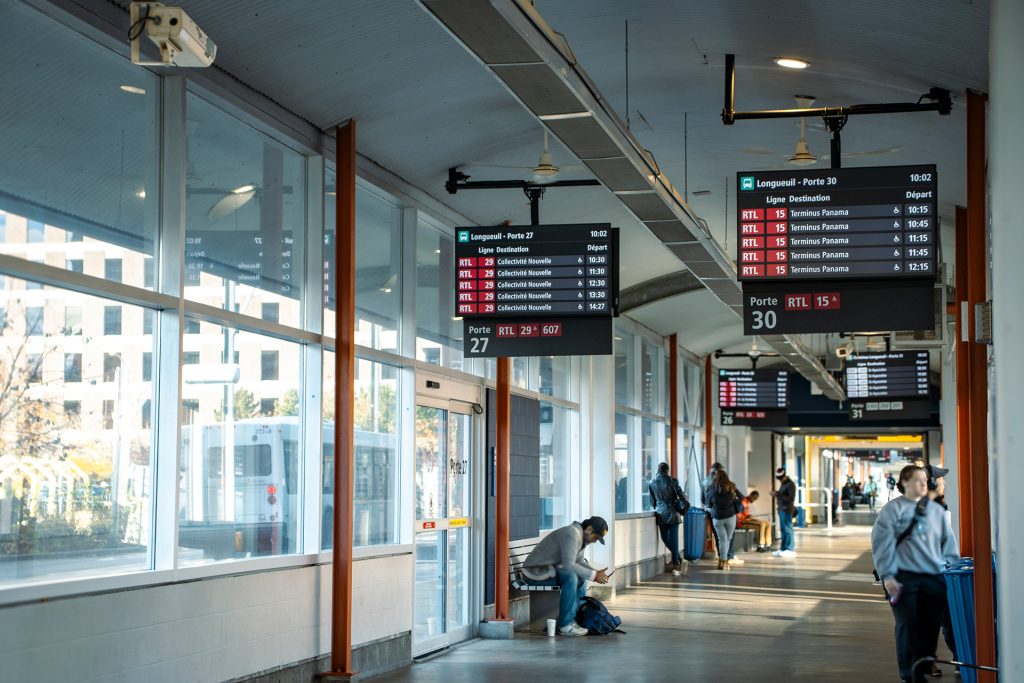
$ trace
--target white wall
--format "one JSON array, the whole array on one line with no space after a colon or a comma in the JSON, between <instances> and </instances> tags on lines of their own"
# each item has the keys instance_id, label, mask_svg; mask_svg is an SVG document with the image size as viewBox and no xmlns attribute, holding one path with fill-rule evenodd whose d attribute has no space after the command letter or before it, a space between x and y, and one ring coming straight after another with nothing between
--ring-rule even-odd
<instances>
[{"instance_id":1,"label":"white wall","mask_svg":"<svg viewBox=\"0 0 1024 683\"><path fill-rule=\"evenodd\" d=\"M221 681L315 657L330 651L330 564L207 579L5 608L0 619L0 678L6 681L136 681L178 683L182 681ZM411 630L413 563L411 554L355 561L353 580L353 645Z\"/></svg>"},{"instance_id":2,"label":"white wall","mask_svg":"<svg viewBox=\"0 0 1024 683\"><path fill-rule=\"evenodd\" d=\"M668 551L662 545L653 514L640 517L615 520L613 532L615 536L614 557L614 567L622 567L658 556Z\"/></svg>"}]
</instances>

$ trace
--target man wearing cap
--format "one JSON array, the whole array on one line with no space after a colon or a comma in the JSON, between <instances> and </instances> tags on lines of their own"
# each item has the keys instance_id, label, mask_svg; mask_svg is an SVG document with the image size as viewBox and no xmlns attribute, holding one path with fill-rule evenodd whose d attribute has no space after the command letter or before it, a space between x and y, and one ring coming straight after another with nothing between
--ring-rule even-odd
<instances>
[{"instance_id":1,"label":"man wearing cap","mask_svg":"<svg viewBox=\"0 0 1024 683\"><path fill-rule=\"evenodd\" d=\"M555 530L542 539L526 559L521 568L524 579L534 585L560 586L560 607L557 623L560 634L575 636L586 635L588 630L576 623L575 619L580 600L586 595L587 580L603 584L608 583L608 575L605 570L592 568L583 557L586 546L597 541L605 545L604 537L610 528L603 518L595 516Z\"/></svg>"},{"instance_id":2,"label":"man wearing cap","mask_svg":"<svg viewBox=\"0 0 1024 683\"><path fill-rule=\"evenodd\" d=\"M779 489L770 493L776 500L779 517L779 525L781 538L780 543L780 548L771 554L776 557L796 557L793 527L793 518L796 513L795 503L796 495L796 486L786 473L785 468L779 467L775 473L779 483Z\"/></svg>"}]
</instances>

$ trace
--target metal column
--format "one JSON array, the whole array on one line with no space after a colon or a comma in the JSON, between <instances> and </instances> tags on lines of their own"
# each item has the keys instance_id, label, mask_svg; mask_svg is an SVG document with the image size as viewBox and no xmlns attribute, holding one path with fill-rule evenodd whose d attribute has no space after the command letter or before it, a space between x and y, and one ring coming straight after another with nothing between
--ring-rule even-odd
<instances>
[{"instance_id":1,"label":"metal column","mask_svg":"<svg viewBox=\"0 0 1024 683\"><path fill-rule=\"evenodd\" d=\"M496 485L495 506L496 510L495 557L494 581L495 585L495 619L499 621L509 621L509 576L508 572L510 527L510 439L511 359L507 357L498 357L497 362L496 393Z\"/></svg>"},{"instance_id":2,"label":"metal column","mask_svg":"<svg viewBox=\"0 0 1024 683\"><path fill-rule=\"evenodd\" d=\"M970 473L974 507L972 518L975 582L976 664L996 666L991 535L988 434L988 350L986 345L975 342L973 333L968 343L970 368ZM968 90L967 97L967 210L968 226L967 237L969 329L976 334L973 312L976 305L987 300L986 276L988 271L985 147L986 97ZM993 673L980 671L977 676L980 683L996 683Z\"/></svg>"},{"instance_id":3,"label":"metal column","mask_svg":"<svg viewBox=\"0 0 1024 683\"><path fill-rule=\"evenodd\" d=\"M960 523L960 547L962 555L973 556L973 534L972 519L974 506L970 472L970 429L969 414L970 392L970 363L968 343L970 310L967 300L967 211L965 207L956 207L955 238L955 291L957 304L955 352L956 374L957 475L958 479Z\"/></svg>"},{"instance_id":4,"label":"metal column","mask_svg":"<svg viewBox=\"0 0 1024 683\"><path fill-rule=\"evenodd\" d=\"M669 428L670 432L669 441L670 450L669 457L671 476L675 478L679 476L678 456L680 451L679 445L678 388L678 357L677 334L673 333L669 338L670 355L669 374Z\"/></svg>"},{"instance_id":5,"label":"metal column","mask_svg":"<svg viewBox=\"0 0 1024 683\"><path fill-rule=\"evenodd\" d=\"M335 292L337 301L335 371L335 449L332 593L331 676L346 677L355 673L352 669L351 626L353 547L352 517L354 493L354 421L353 404L355 333L355 259L356 237L355 214L356 192L356 123L352 120L336 129L337 150L336 215L336 273Z\"/></svg>"}]
</instances>

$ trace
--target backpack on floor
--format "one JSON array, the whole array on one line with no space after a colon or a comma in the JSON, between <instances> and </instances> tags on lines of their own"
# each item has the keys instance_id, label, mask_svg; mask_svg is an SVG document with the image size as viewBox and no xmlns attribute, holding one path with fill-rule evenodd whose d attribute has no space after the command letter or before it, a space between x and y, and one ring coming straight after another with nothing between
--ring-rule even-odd
<instances>
[{"instance_id":1,"label":"backpack on floor","mask_svg":"<svg viewBox=\"0 0 1024 683\"><path fill-rule=\"evenodd\" d=\"M577 611L576 620L579 625L587 629L590 635L605 635L613 632L626 633L618 628L622 622L621 618L610 614L602 602L589 596L584 596Z\"/></svg>"}]
</instances>

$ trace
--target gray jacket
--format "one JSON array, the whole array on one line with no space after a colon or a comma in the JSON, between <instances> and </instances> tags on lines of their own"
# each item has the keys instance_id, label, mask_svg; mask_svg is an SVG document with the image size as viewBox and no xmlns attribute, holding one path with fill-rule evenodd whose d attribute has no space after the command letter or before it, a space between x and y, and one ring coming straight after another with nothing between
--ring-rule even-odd
<instances>
[{"instance_id":1,"label":"gray jacket","mask_svg":"<svg viewBox=\"0 0 1024 683\"><path fill-rule=\"evenodd\" d=\"M553 578L559 569L572 572L586 580L594 580L597 571L584 560L583 530L580 523L574 521L571 525L554 530L540 541L523 563L522 572L527 578L538 581Z\"/></svg>"},{"instance_id":2,"label":"gray jacket","mask_svg":"<svg viewBox=\"0 0 1024 683\"><path fill-rule=\"evenodd\" d=\"M896 548L896 540L910 525L916 514L917 503L904 495L890 501L881 511L873 528L871 537L873 558L876 570L882 579L895 577L900 570L925 574L938 575L946 564L960 559L957 542L941 505L929 502L910 535Z\"/></svg>"}]
</instances>

